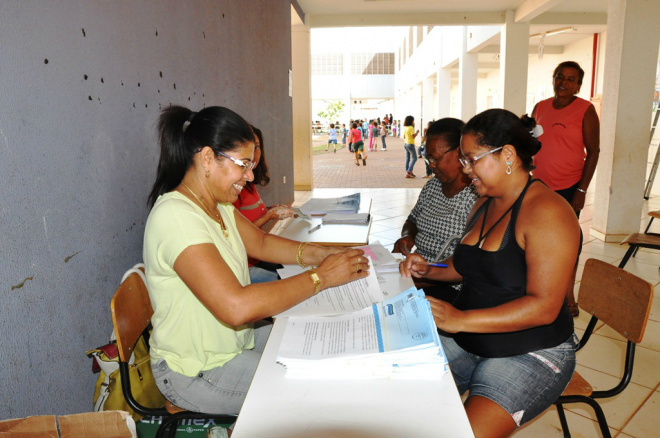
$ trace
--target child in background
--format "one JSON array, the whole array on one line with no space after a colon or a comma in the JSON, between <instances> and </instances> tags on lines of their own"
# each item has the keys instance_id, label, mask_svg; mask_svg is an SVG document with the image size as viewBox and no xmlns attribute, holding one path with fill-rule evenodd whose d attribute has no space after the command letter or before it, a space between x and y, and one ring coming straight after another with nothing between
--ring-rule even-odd
<instances>
[{"instance_id":1,"label":"child in background","mask_svg":"<svg viewBox=\"0 0 660 438\"><path fill-rule=\"evenodd\" d=\"M382 144L382 149L383 151L387 151L386 141L387 131L387 122L388 121L384 120L381 125L380 129L380 133Z\"/></svg>"},{"instance_id":2,"label":"child in background","mask_svg":"<svg viewBox=\"0 0 660 438\"><path fill-rule=\"evenodd\" d=\"M328 151L330 144L334 144L334 151L336 154L337 138L337 132L333 123L330 124L329 138L328 143L326 148L326 152Z\"/></svg>"},{"instance_id":3,"label":"child in background","mask_svg":"<svg viewBox=\"0 0 660 438\"><path fill-rule=\"evenodd\" d=\"M367 126L366 131L369 141L369 151L372 151L373 149L373 142L374 138L373 134L372 127L373 120L371 120Z\"/></svg>"},{"instance_id":4,"label":"child in background","mask_svg":"<svg viewBox=\"0 0 660 438\"><path fill-rule=\"evenodd\" d=\"M345 124L342 124L342 148L346 147L348 130L347 129Z\"/></svg>"},{"instance_id":5,"label":"child in background","mask_svg":"<svg viewBox=\"0 0 660 438\"><path fill-rule=\"evenodd\" d=\"M376 153L377 152L378 138L379 134L378 121L374 120L371 127L370 126L372 136L373 138L373 149Z\"/></svg>"}]
</instances>

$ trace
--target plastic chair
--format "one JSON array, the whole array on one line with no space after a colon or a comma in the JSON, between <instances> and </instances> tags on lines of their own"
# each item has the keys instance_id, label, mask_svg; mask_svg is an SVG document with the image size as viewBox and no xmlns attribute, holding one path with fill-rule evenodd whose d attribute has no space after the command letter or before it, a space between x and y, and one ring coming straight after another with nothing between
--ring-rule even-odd
<instances>
[{"instance_id":1,"label":"plastic chair","mask_svg":"<svg viewBox=\"0 0 660 438\"><path fill-rule=\"evenodd\" d=\"M576 371L566 389L555 403L565 438L571 437L563 408L563 404L580 402L588 404L594 409L603 437L611 438L606 419L601 407L596 400L615 396L622 392L630 382L633 371L635 347L642 339L650 311L653 295L653 285L644 280L617 267L596 259L588 259L585 265L580 285L579 296L579 307L593 315L580 341L578 349L585 347L599 319L623 336L627 341L626 355L623 374L619 383L611 389L594 391L591 385Z\"/></svg>"},{"instance_id":2,"label":"plastic chair","mask_svg":"<svg viewBox=\"0 0 660 438\"><path fill-rule=\"evenodd\" d=\"M221 415L186 411L168 402L163 408L147 408L136 401L131 391L129 368L129 360L133 348L141 335L148 336L153 311L146 286L144 282L142 271L132 270L116 291L111 302L111 315L116 338L119 355L119 367L124 398L129 406L141 415L163 416L163 420L157 432L156 437L175 436L177 424L181 419L214 419L217 423L230 424L236 421L237 415Z\"/></svg>"}]
</instances>

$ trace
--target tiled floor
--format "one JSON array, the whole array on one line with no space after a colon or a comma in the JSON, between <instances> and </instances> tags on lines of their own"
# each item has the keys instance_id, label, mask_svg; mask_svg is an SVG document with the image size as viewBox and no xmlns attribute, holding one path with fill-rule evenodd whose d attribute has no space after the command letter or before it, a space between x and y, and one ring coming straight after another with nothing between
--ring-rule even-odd
<instances>
[{"instance_id":1,"label":"tiled floor","mask_svg":"<svg viewBox=\"0 0 660 438\"><path fill-rule=\"evenodd\" d=\"M637 348L634 373L631 384L622 394L601 403L614 438L660 438L660 300L655 300L643 341ZM369 241L379 240L382 244L391 249L409 212L416 202L420 188L404 188L334 189L326 188L295 193L295 205L300 205L311 197L334 197L357 192L372 198L372 214L375 216ZM622 368L625 344L620 336L607 328L599 328L585 348L578 353L578 371L598 389L609 389ZM627 247L611 243L604 243L590 236L589 232L593 209L593 193L587 195L587 204L581 218L585 239L580 259L576 287L577 292L585 261L589 258L596 258L618 265ZM563 437L555 408L551 407L543 414L519 430L514 436L518 438L558 438ZM592 408L575 404L568 407L567 417L573 438L601 437ZM660 281L660 252L641 249L635 258L628 262L625 269L641 277L657 286ZM587 316L582 312L576 320L576 331L579 337L589 321ZM645 211L660 210L660 198L654 197L645 202ZM645 228L648 221L646 214L640 221L641 231ZM660 232L660 221L655 221L651 230Z\"/></svg>"}]
</instances>

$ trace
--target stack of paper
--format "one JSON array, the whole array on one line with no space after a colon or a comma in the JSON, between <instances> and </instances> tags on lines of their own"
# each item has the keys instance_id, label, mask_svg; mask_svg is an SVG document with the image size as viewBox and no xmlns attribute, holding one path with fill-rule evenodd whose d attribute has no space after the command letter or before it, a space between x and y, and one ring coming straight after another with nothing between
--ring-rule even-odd
<instances>
[{"instance_id":1,"label":"stack of paper","mask_svg":"<svg viewBox=\"0 0 660 438\"><path fill-rule=\"evenodd\" d=\"M361 197L360 193L354 194L338 198L312 198L300 207L300 211L305 215L315 216L324 215L332 212L342 214L353 214L358 212L360 205L360 201Z\"/></svg>"},{"instance_id":2,"label":"stack of paper","mask_svg":"<svg viewBox=\"0 0 660 438\"><path fill-rule=\"evenodd\" d=\"M354 213L350 214L334 213L328 213L323 217L322 222L324 224L344 224L365 225L369 224L370 217L370 213Z\"/></svg>"},{"instance_id":3,"label":"stack of paper","mask_svg":"<svg viewBox=\"0 0 660 438\"><path fill-rule=\"evenodd\" d=\"M447 363L432 316L430 306L423 292L413 287L399 295L360 311L333 317L289 317L278 356L278 362L287 367L287 377L304 378L330 378L345 379L390 378L425 379L440 378L447 370Z\"/></svg>"}]
</instances>

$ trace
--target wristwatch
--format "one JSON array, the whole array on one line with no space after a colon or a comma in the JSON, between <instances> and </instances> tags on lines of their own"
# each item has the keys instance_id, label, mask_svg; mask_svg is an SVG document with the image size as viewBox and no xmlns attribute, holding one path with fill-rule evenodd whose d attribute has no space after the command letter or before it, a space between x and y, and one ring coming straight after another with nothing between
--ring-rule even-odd
<instances>
[{"instance_id":1,"label":"wristwatch","mask_svg":"<svg viewBox=\"0 0 660 438\"><path fill-rule=\"evenodd\" d=\"M321 281L317 273L316 274L316 269L311 269L309 272L310 277L313 282L315 286L315 290L314 295L318 294L320 290L321 286Z\"/></svg>"}]
</instances>

